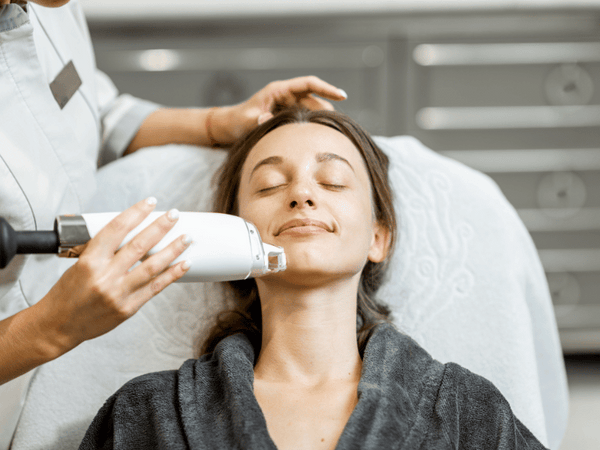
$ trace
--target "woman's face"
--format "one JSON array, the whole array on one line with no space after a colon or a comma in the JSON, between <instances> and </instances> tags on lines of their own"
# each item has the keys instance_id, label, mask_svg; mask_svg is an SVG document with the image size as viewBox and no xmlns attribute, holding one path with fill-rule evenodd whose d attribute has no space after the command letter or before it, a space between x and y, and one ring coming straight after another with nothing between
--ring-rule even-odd
<instances>
[{"instance_id":1,"label":"woman's face","mask_svg":"<svg viewBox=\"0 0 600 450\"><path fill-rule=\"evenodd\" d=\"M346 136L327 126L311 123L283 125L264 136L250 152L243 166L238 196L239 216L255 224L264 242L284 247L289 269L271 276L285 279L291 283L316 284L336 278L359 276L367 261L380 262L385 258L389 233L376 223L373 212L370 181L362 156Z\"/></svg>"}]
</instances>

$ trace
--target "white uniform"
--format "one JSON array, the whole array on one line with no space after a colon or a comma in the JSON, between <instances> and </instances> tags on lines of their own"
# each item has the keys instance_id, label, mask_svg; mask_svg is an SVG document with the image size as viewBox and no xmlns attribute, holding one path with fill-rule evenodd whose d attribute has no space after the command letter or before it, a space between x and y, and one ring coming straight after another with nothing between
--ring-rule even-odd
<instances>
[{"instance_id":1,"label":"white uniform","mask_svg":"<svg viewBox=\"0 0 600 450\"><path fill-rule=\"evenodd\" d=\"M125 95L119 96L115 87L106 75L97 70L88 29L78 0L74 0L61 8L46 8L33 4L23 7L13 3L0 8L0 214L17 230L52 230L55 216L68 213L80 214L95 191L95 173L98 166L121 156L146 116L159 106ZM21 256L17 255L6 269L0 271L0 320L10 316L40 300L72 262L49 256ZM0 387L0 450L7 448L16 425L33 371ZM62 109L49 86L71 60L82 83L72 95Z\"/></svg>"}]
</instances>

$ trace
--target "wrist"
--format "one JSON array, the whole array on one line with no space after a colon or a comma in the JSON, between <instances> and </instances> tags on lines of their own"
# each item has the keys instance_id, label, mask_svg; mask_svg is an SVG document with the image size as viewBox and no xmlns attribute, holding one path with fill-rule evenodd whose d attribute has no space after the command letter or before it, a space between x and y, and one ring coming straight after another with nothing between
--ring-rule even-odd
<instances>
[{"instance_id":1,"label":"wrist","mask_svg":"<svg viewBox=\"0 0 600 450\"><path fill-rule=\"evenodd\" d=\"M50 309L55 302L49 301L48 297L53 292L51 291L37 303L26 310L29 315L28 319L31 326L30 335L33 340L32 344L40 357L48 361L53 360L73 349L82 342L77 342L65 332L65 327L62 320Z\"/></svg>"},{"instance_id":2,"label":"wrist","mask_svg":"<svg viewBox=\"0 0 600 450\"><path fill-rule=\"evenodd\" d=\"M208 110L205 124L207 137L211 144L211 145L226 146L230 145L236 141L238 137L238 126L233 120L234 115L232 106L224 106L222 107L213 107Z\"/></svg>"}]
</instances>

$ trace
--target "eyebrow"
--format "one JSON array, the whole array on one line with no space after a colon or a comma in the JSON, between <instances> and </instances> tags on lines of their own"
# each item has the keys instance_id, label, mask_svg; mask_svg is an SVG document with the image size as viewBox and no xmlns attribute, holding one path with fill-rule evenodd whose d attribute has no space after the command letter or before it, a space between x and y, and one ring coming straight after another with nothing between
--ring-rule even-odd
<instances>
[{"instance_id":1,"label":"eyebrow","mask_svg":"<svg viewBox=\"0 0 600 450\"><path fill-rule=\"evenodd\" d=\"M354 171L354 169L348 160L334 153L319 153L316 157L316 161L320 163L320 162L324 162L332 160L336 160L341 161L345 163Z\"/></svg>"},{"instance_id":2,"label":"eyebrow","mask_svg":"<svg viewBox=\"0 0 600 450\"><path fill-rule=\"evenodd\" d=\"M251 173L250 178L258 168L265 165L277 165L282 163L284 159L278 156L273 156L264 159L260 161L260 162L256 164Z\"/></svg>"},{"instance_id":3,"label":"eyebrow","mask_svg":"<svg viewBox=\"0 0 600 450\"><path fill-rule=\"evenodd\" d=\"M319 163L335 160L340 161L346 163L354 172L354 169L348 160L334 153L317 153L315 160ZM278 165L283 163L283 158L278 156L272 156L262 160L255 165L250 175L250 178L258 168L265 165Z\"/></svg>"}]
</instances>

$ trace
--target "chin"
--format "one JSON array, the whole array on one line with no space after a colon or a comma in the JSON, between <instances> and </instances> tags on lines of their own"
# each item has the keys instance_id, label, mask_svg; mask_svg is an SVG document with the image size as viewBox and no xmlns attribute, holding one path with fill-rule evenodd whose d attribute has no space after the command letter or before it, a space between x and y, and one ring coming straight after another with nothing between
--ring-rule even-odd
<instances>
[{"instance_id":1,"label":"chin","mask_svg":"<svg viewBox=\"0 0 600 450\"><path fill-rule=\"evenodd\" d=\"M351 279L361 272L362 267L348 267L335 269L329 266L323 267L300 267L288 264L287 270L263 276L258 278L266 282L275 284L280 283L284 285L311 288L323 286L346 279Z\"/></svg>"},{"instance_id":2,"label":"chin","mask_svg":"<svg viewBox=\"0 0 600 450\"><path fill-rule=\"evenodd\" d=\"M302 271L286 270L286 271L271 275L269 281L286 283L288 285L310 287L318 286L328 282L332 277L319 271Z\"/></svg>"}]
</instances>

